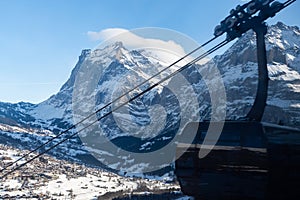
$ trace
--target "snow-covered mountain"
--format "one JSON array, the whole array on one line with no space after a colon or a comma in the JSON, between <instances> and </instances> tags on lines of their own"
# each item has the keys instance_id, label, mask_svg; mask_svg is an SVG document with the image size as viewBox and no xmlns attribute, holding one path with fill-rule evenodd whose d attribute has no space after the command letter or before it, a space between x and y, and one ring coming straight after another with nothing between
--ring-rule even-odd
<instances>
[{"instance_id":1,"label":"snow-covered mountain","mask_svg":"<svg viewBox=\"0 0 300 200\"><path fill-rule=\"evenodd\" d=\"M275 123L279 122L291 126L300 126L300 49L300 32L298 27L294 27L288 26L280 22L276 23L278 24L269 27L266 37L267 55L269 75L270 80L269 85L269 90L266 110L264 114L263 121ZM225 83L228 106L228 111L227 116L232 118L245 115L254 101L256 90L258 72L257 67L255 34L250 31L241 38L230 48L222 55L213 58L221 72Z\"/></svg>"},{"instance_id":2,"label":"snow-covered mountain","mask_svg":"<svg viewBox=\"0 0 300 200\"><path fill-rule=\"evenodd\" d=\"M19 104L0 103L0 127L2 143L14 144L18 143L24 148L32 148L61 131L71 126L74 122L74 108L78 109L83 116L77 116L77 120L100 108L125 91L129 91L134 85L150 77L160 71L164 66L165 61L158 62L159 57L155 57L152 53L145 50L133 51L127 50L120 41L104 48L92 50L83 50L76 65L67 81L62 87L59 92L40 104L18 103ZM201 71L210 66L210 62L207 66L196 65L181 73L191 87L180 87L178 93L174 92L170 87L172 80L136 99L119 111L101 120L98 126L99 130L87 135L82 134L83 143L89 143L89 151L98 152L92 147L99 145L99 140L95 140L100 133L126 151L148 153L159 149L170 142L180 127L180 122L185 120L180 112L185 111L189 113L193 120L210 119L211 103L207 87L196 68ZM283 123L287 125L300 127L300 31L298 27L291 27L279 22L275 25L270 26L266 38L268 60L269 78L270 76L268 103L263 120L274 123ZM254 33L250 31L243 36L222 55L213 58L213 62L219 68L226 89L227 103L227 119L235 119L246 115L254 100L256 91L257 80L256 45ZM79 138L74 138L58 148L53 154L57 156L69 157L94 164L98 163L89 154ZM99 152L103 162L117 158L114 164L126 163L118 168L125 169L132 164L125 162L130 160L130 157L116 156L118 152ZM149 83L140 87L125 98L108 108L110 110L149 86ZM197 95L197 105L193 104L189 95L191 88ZM176 67L167 71L160 76L152 80L152 84L171 73ZM164 119L161 126L152 126L152 121ZM159 117L151 111L150 107L160 110ZM99 118L105 114L106 110L97 114ZM178 100L178 94L180 99L187 100L183 104ZM140 169L142 166L133 166ZM80 88L88 88L86 91ZM139 127L147 127L143 130Z\"/></svg>"}]
</instances>

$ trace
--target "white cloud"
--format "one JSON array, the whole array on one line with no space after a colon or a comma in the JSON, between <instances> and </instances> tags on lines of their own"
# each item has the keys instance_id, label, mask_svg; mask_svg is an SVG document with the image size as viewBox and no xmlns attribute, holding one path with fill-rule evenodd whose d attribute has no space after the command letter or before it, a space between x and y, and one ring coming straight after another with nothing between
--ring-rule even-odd
<instances>
[{"instance_id":1,"label":"white cloud","mask_svg":"<svg viewBox=\"0 0 300 200\"><path fill-rule=\"evenodd\" d=\"M110 29L105 29L98 32L92 31L88 31L87 35L91 40L100 42L100 44L97 48L102 48L108 45L112 44L116 42L122 42L126 48L131 50L136 49L134 50L142 49L153 54L159 60L162 65L168 65L181 58L189 52L194 49L198 47L198 44L186 36L175 31L167 29L153 28L149 28L135 29L131 31L126 29L120 28L108 28ZM182 66L191 61L195 56L189 56L177 64ZM210 58L204 58L196 63L202 64L206 63ZM172 38L182 38L178 40L180 44L177 43L172 40ZM150 33L154 33L156 37L155 39L149 37ZM189 49L185 50L182 46L187 45ZM157 39L160 34L162 39ZM187 44L181 44L183 42L187 42L189 40ZM140 35L148 35L144 37Z\"/></svg>"},{"instance_id":2,"label":"white cloud","mask_svg":"<svg viewBox=\"0 0 300 200\"><path fill-rule=\"evenodd\" d=\"M105 29L101 31L97 32L93 31L88 31L87 34L90 39L94 41L103 41L115 36L116 36L120 34L128 31L128 30L120 28L108 28L110 29Z\"/></svg>"},{"instance_id":3,"label":"white cloud","mask_svg":"<svg viewBox=\"0 0 300 200\"><path fill-rule=\"evenodd\" d=\"M132 31L120 28L108 28L110 29L105 29L98 32L90 31L87 32L88 37L92 40L102 42L101 46L102 45L106 46L107 44L116 42L121 41L126 48L133 49L145 49L159 51L162 53L172 54L178 58L185 55L186 53L183 47L175 42L171 40L166 41L161 39L146 38L136 34L136 30L138 31L143 29L137 29ZM159 30L163 36L167 34L165 33L172 30L161 29L157 28L145 28L142 32L148 29L151 31L155 31L156 35L160 33Z\"/></svg>"}]
</instances>

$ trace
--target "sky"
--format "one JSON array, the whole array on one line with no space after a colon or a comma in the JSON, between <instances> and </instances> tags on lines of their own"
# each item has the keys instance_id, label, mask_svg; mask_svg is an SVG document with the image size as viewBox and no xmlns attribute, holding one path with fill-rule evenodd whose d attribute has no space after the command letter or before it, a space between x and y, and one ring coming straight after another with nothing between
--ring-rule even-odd
<instances>
[{"instance_id":1,"label":"sky","mask_svg":"<svg viewBox=\"0 0 300 200\"><path fill-rule=\"evenodd\" d=\"M154 27L165 28L177 31L190 37L200 44L212 38L214 27L220 23L236 5L245 3L245 0L137 0L60 0L0 0L0 101L15 103L21 101L35 103L42 102L57 92L70 75L82 50L95 48L103 38L97 38L94 33L104 32L110 29L128 30L146 27ZM272 19L268 20L268 24L275 24L278 20L290 25L300 26L300 4L299 0L281 12Z\"/></svg>"}]
</instances>

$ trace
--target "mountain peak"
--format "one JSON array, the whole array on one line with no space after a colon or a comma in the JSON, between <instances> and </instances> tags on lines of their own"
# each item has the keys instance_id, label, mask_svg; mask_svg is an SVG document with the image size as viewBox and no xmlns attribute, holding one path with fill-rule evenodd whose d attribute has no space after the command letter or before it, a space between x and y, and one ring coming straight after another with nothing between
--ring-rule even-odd
<instances>
[{"instance_id":1,"label":"mountain peak","mask_svg":"<svg viewBox=\"0 0 300 200\"><path fill-rule=\"evenodd\" d=\"M99 62L108 62L115 59L119 60L122 56L127 50L124 46L122 42L118 41L117 42L110 44L106 46L101 45L95 49L90 52L88 60L89 59L92 63Z\"/></svg>"},{"instance_id":2,"label":"mountain peak","mask_svg":"<svg viewBox=\"0 0 300 200\"><path fill-rule=\"evenodd\" d=\"M79 57L79 61L83 60L84 59L88 56L90 55L91 51L91 49L83 49L80 56Z\"/></svg>"},{"instance_id":3,"label":"mountain peak","mask_svg":"<svg viewBox=\"0 0 300 200\"><path fill-rule=\"evenodd\" d=\"M275 24L270 26L270 28L274 28L282 31L287 31L289 30L298 32L300 31L298 26L291 26L287 25L280 21L279 21Z\"/></svg>"},{"instance_id":4,"label":"mountain peak","mask_svg":"<svg viewBox=\"0 0 300 200\"><path fill-rule=\"evenodd\" d=\"M118 41L113 44L112 45L113 47L118 48L124 48L123 43L120 41Z\"/></svg>"},{"instance_id":5,"label":"mountain peak","mask_svg":"<svg viewBox=\"0 0 300 200\"><path fill-rule=\"evenodd\" d=\"M121 41L117 41L115 42L104 46L100 45L101 46L97 48L93 51L110 51L122 49L126 49L125 48L122 42Z\"/></svg>"},{"instance_id":6,"label":"mountain peak","mask_svg":"<svg viewBox=\"0 0 300 200\"><path fill-rule=\"evenodd\" d=\"M279 20L276 24L271 26L272 27L276 27L281 30L285 30L289 29L289 25L288 27L287 25L280 21Z\"/></svg>"},{"instance_id":7,"label":"mountain peak","mask_svg":"<svg viewBox=\"0 0 300 200\"><path fill-rule=\"evenodd\" d=\"M287 53L293 53L295 49L299 49L300 45L300 32L298 27L290 26L287 25L282 22L279 22L276 24L268 27L268 32L266 35L266 46L268 61L270 63L274 62L278 62L283 64L287 63L286 57ZM236 42L221 56L216 58L221 58L222 60L227 61L227 64L232 65L245 64L248 62L257 62L256 53L256 36L254 31L251 30L246 33Z\"/></svg>"}]
</instances>

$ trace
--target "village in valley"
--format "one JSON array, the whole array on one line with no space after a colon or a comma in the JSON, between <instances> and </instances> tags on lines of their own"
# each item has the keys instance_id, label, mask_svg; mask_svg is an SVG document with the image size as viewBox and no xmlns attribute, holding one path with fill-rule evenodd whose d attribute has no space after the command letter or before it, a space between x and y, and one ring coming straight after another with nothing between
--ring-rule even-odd
<instances>
[{"instance_id":1,"label":"village in valley","mask_svg":"<svg viewBox=\"0 0 300 200\"><path fill-rule=\"evenodd\" d=\"M87 199L112 199L121 196L129 196L138 194L165 193L179 193L180 189L179 185L175 183L165 183L168 181L141 178L135 177L125 177L100 169L88 167L83 165L53 158L47 155L44 155L18 170L17 170L3 179L0 184L0 199ZM1 169L25 155L28 151L23 151L4 145L0 145L0 169ZM32 153L29 157L20 160L14 167L23 163L34 156L36 155Z\"/></svg>"}]
</instances>

